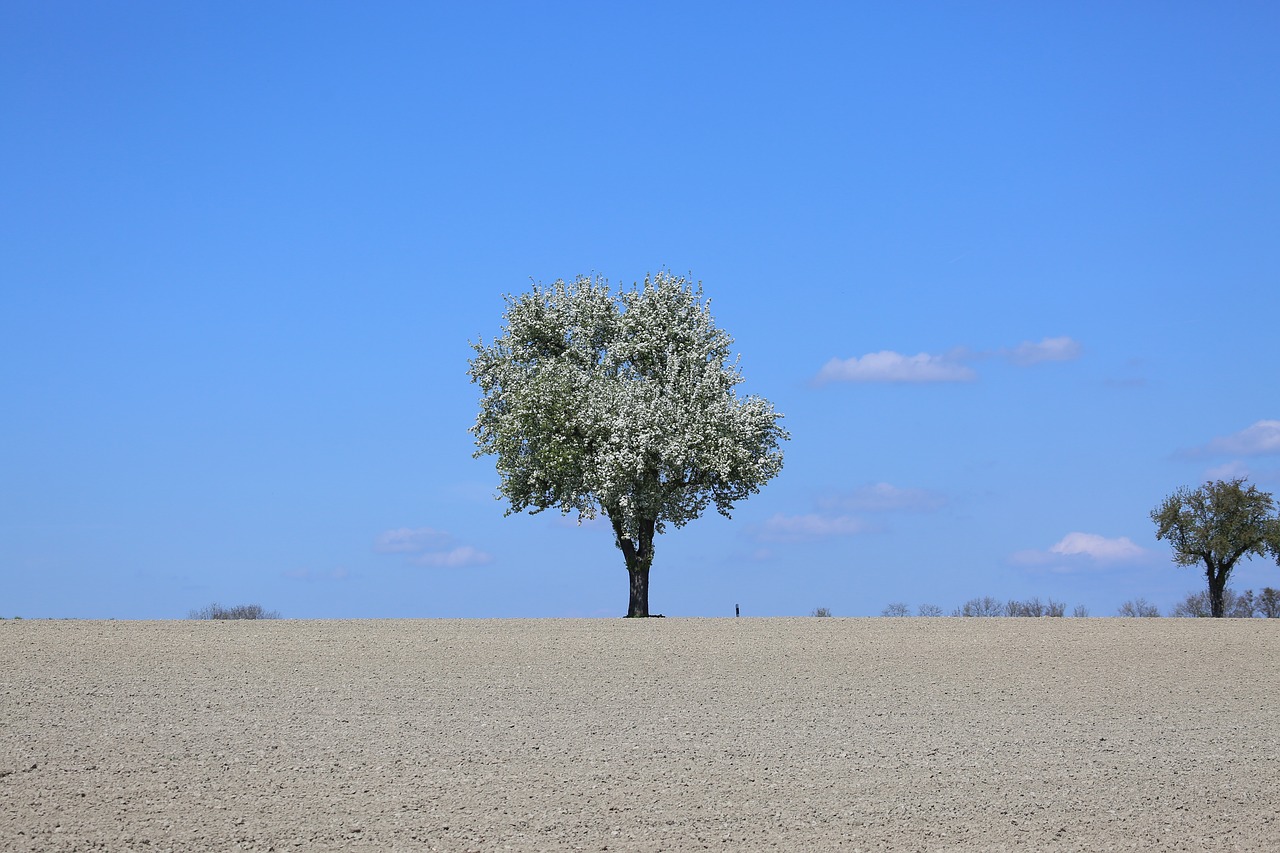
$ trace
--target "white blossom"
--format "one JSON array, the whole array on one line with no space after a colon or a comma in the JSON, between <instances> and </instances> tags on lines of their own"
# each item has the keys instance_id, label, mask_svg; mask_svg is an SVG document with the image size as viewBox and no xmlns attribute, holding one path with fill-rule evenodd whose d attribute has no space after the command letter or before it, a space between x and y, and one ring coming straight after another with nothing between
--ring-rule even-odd
<instances>
[{"instance_id":1,"label":"white blossom","mask_svg":"<svg viewBox=\"0 0 1280 853\"><path fill-rule=\"evenodd\" d=\"M475 343L469 374L483 392L479 415L473 428L479 456L494 454L509 513L557 508L584 518L607 515L621 539L642 542L645 528L661 533L667 523L681 527L713 505L723 515L781 471L781 442L789 437L768 400L755 396L740 397L735 390L742 380L728 334L716 327L701 289L680 278L661 272L634 288L613 294L604 279L581 277L571 283L558 281L506 300L505 329L491 344Z\"/></svg>"}]
</instances>

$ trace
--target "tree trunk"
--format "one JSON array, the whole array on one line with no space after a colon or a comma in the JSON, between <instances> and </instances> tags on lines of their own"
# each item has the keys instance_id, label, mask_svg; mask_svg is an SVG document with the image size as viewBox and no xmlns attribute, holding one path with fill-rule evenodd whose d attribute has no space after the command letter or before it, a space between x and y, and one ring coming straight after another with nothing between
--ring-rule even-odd
<instances>
[{"instance_id":1,"label":"tree trunk","mask_svg":"<svg viewBox=\"0 0 1280 853\"><path fill-rule=\"evenodd\" d=\"M1225 591L1227 580L1229 576L1229 567L1224 569L1220 566L1216 566L1210 563L1207 573L1209 585L1209 595L1211 611L1211 616L1215 618L1222 618L1225 614Z\"/></svg>"},{"instance_id":2,"label":"tree trunk","mask_svg":"<svg viewBox=\"0 0 1280 853\"><path fill-rule=\"evenodd\" d=\"M629 537L623 529L620 520L611 517L616 537L616 543L623 553L629 577L629 600L627 618L642 618L650 616L648 599L649 583L649 576L654 554L653 540L656 526L656 519L640 519L636 539Z\"/></svg>"},{"instance_id":3,"label":"tree trunk","mask_svg":"<svg viewBox=\"0 0 1280 853\"><path fill-rule=\"evenodd\" d=\"M630 578L630 595L627 618L649 617L648 602L649 578L650 565L642 566L627 566Z\"/></svg>"}]
</instances>

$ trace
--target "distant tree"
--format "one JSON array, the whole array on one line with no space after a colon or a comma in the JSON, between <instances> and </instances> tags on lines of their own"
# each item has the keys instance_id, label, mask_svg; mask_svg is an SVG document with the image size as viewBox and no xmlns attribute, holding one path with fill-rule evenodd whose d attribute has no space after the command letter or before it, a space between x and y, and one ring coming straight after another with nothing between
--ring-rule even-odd
<instances>
[{"instance_id":1,"label":"distant tree","mask_svg":"<svg viewBox=\"0 0 1280 853\"><path fill-rule=\"evenodd\" d=\"M899 602L893 602L886 606L882 611L881 615L885 617L905 617L910 615L910 609L905 603Z\"/></svg>"},{"instance_id":2,"label":"distant tree","mask_svg":"<svg viewBox=\"0 0 1280 853\"><path fill-rule=\"evenodd\" d=\"M1170 614L1175 617L1206 618L1214 617L1212 600L1207 590L1189 592L1186 597L1174 607ZM1227 587L1223 592L1222 598L1224 611L1221 615L1230 618L1252 618L1255 608L1253 593L1248 591L1244 594L1239 594Z\"/></svg>"},{"instance_id":3,"label":"distant tree","mask_svg":"<svg viewBox=\"0 0 1280 853\"><path fill-rule=\"evenodd\" d=\"M1072 616L1076 618L1085 618L1089 616L1089 611L1087 607L1083 605L1078 605L1073 609Z\"/></svg>"},{"instance_id":4,"label":"distant tree","mask_svg":"<svg viewBox=\"0 0 1280 853\"><path fill-rule=\"evenodd\" d=\"M940 617L944 615L943 611L939 606L932 604L921 604L918 608L917 612L919 617Z\"/></svg>"},{"instance_id":5,"label":"distant tree","mask_svg":"<svg viewBox=\"0 0 1280 853\"><path fill-rule=\"evenodd\" d=\"M816 617L832 617L832 613L830 609L825 607L818 607L811 612L811 616Z\"/></svg>"},{"instance_id":6,"label":"distant tree","mask_svg":"<svg viewBox=\"0 0 1280 853\"><path fill-rule=\"evenodd\" d=\"M1005 605L998 600L990 596L971 599L961 606L953 611L953 616L970 617L996 617L1005 614Z\"/></svg>"},{"instance_id":7,"label":"distant tree","mask_svg":"<svg viewBox=\"0 0 1280 853\"><path fill-rule=\"evenodd\" d=\"M202 608L194 609L189 612L189 618L200 620L242 620L275 619L281 618L279 611L267 611L261 605L255 604L238 605L230 607L223 607L215 602Z\"/></svg>"},{"instance_id":8,"label":"distant tree","mask_svg":"<svg viewBox=\"0 0 1280 853\"><path fill-rule=\"evenodd\" d=\"M1064 617L1066 608L1065 603L1056 601L1050 597L1045 608L1044 616L1059 618Z\"/></svg>"},{"instance_id":9,"label":"distant tree","mask_svg":"<svg viewBox=\"0 0 1280 853\"><path fill-rule=\"evenodd\" d=\"M1159 617L1160 615L1158 608L1141 597L1125 601L1118 609L1118 615L1122 617Z\"/></svg>"},{"instance_id":10,"label":"distant tree","mask_svg":"<svg viewBox=\"0 0 1280 853\"><path fill-rule=\"evenodd\" d=\"M1272 495L1245 484L1244 478L1208 482L1194 491L1183 487L1167 498L1150 513L1157 527L1157 539L1169 539L1173 548L1175 564L1186 566L1204 564L1211 615L1218 618L1226 615L1225 591L1232 570L1240 558L1249 556L1272 557L1280 565L1280 522Z\"/></svg>"},{"instance_id":11,"label":"distant tree","mask_svg":"<svg viewBox=\"0 0 1280 853\"><path fill-rule=\"evenodd\" d=\"M1258 615L1267 618L1280 618L1280 591L1269 587L1264 587L1255 602Z\"/></svg>"},{"instance_id":12,"label":"distant tree","mask_svg":"<svg viewBox=\"0 0 1280 853\"><path fill-rule=\"evenodd\" d=\"M679 529L713 505L723 516L780 472L783 460L780 443L789 437L769 401L756 396L739 397L735 390L743 379L731 354L732 338L716 326L700 287L664 272L645 279L643 286L612 293L606 281L582 276L570 284L535 285L530 293L506 298L505 329L491 345L475 344L468 375L483 391L478 418L471 430L477 442L476 456L496 455L501 494L509 503L507 514L556 508L585 520L603 514L610 522L630 578L627 617L649 616L649 576L654 556L654 539L669 523Z\"/></svg>"}]
</instances>

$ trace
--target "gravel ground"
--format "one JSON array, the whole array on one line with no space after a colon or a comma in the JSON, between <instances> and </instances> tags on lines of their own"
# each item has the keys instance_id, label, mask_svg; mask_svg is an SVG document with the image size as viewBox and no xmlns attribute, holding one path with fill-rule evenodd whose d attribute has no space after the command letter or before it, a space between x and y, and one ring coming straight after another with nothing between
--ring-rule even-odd
<instances>
[{"instance_id":1,"label":"gravel ground","mask_svg":"<svg viewBox=\"0 0 1280 853\"><path fill-rule=\"evenodd\" d=\"M1280 620L1070 619L745 619L168 622L0 621L0 849L16 851L123 850L634 850L1280 850Z\"/></svg>"}]
</instances>

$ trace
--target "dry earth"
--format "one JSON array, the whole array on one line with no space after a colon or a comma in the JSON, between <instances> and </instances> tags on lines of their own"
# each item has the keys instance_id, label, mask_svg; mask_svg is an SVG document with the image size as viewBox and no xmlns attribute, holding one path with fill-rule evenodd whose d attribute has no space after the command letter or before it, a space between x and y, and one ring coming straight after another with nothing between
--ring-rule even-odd
<instances>
[{"instance_id":1,"label":"dry earth","mask_svg":"<svg viewBox=\"0 0 1280 853\"><path fill-rule=\"evenodd\" d=\"M1066 619L745 619L170 622L0 622L0 848L14 851L111 850L1123 850L1280 850L1280 620Z\"/></svg>"}]
</instances>

